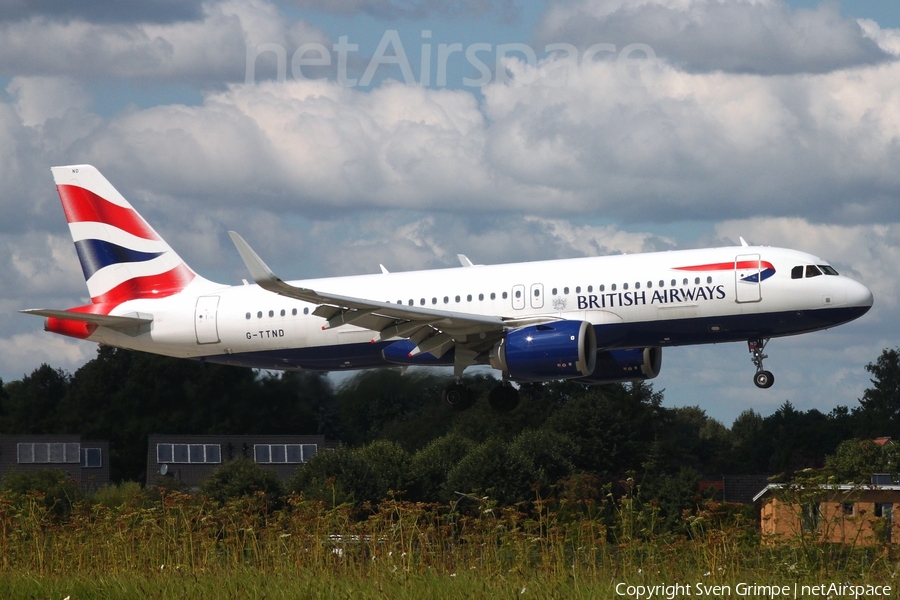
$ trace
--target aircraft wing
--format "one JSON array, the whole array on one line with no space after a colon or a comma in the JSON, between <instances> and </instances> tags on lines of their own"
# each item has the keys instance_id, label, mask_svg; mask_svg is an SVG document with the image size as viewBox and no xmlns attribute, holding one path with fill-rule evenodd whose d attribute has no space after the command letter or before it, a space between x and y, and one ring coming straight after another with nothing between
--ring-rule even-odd
<instances>
[{"instance_id":1,"label":"aircraft wing","mask_svg":"<svg viewBox=\"0 0 900 600\"><path fill-rule=\"evenodd\" d=\"M439 357L452 347L462 345L470 351L476 353L494 343L511 323L497 316L480 315L396 304L327 293L291 285L278 278L238 233L229 231L231 238L255 282L264 289L280 295L319 305L313 314L327 319L323 329L351 324L377 332L373 342L398 337L410 339L416 346L411 355L427 352Z\"/></svg>"}]
</instances>

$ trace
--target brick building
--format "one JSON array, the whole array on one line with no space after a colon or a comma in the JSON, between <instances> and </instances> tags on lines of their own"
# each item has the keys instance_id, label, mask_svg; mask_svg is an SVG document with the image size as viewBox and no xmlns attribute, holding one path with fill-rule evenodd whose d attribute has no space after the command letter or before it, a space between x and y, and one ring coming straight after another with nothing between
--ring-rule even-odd
<instances>
[{"instance_id":1,"label":"brick building","mask_svg":"<svg viewBox=\"0 0 900 600\"><path fill-rule=\"evenodd\" d=\"M788 486L781 484L770 484L759 492L753 500L760 502L761 528L763 543L769 543L809 536L818 541L863 546L869 546L884 543L900 544L900 485L823 485L811 487Z\"/></svg>"}]
</instances>

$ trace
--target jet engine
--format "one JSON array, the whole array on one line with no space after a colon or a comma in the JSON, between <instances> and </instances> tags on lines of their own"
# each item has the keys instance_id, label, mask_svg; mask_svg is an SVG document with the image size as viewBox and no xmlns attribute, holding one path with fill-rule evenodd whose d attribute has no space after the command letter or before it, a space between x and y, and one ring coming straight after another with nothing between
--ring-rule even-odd
<instances>
[{"instance_id":1,"label":"jet engine","mask_svg":"<svg viewBox=\"0 0 900 600\"><path fill-rule=\"evenodd\" d=\"M510 332L490 351L490 363L492 367L507 373L513 381L542 381L590 376L594 372L596 356L596 339L593 326L585 321L566 320L519 328Z\"/></svg>"},{"instance_id":2,"label":"jet engine","mask_svg":"<svg viewBox=\"0 0 900 600\"><path fill-rule=\"evenodd\" d=\"M597 353L595 369L591 375L575 379L578 382L588 384L599 384L650 379L655 378L659 373L661 368L662 348L658 347L603 351Z\"/></svg>"}]
</instances>

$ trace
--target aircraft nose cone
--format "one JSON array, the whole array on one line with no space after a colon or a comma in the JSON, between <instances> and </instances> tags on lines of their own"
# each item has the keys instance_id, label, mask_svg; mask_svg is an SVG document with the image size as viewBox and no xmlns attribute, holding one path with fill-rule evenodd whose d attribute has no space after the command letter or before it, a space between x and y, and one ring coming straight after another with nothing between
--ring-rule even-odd
<instances>
[{"instance_id":1,"label":"aircraft nose cone","mask_svg":"<svg viewBox=\"0 0 900 600\"><path fill-rule=\"evenodd\" d=\"M871 308L874 302L873 294L865 285L851 280L847 290L847 305L863 309L862 315Z\"/></svg>"}]
</instances>

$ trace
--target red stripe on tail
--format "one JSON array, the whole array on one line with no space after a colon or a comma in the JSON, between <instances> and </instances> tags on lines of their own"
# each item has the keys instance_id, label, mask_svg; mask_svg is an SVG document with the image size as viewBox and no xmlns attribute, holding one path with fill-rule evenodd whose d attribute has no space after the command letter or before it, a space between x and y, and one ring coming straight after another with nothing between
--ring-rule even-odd
<instances>
[{"instance_id":1,"label":"red stripe on tail","mask_svg":"<svg viewBox=\"0 0 900 600\"><path fill-rule=\"evenodd\" d=\"M110 202L88 190L74 185L58 185L57 188L68 222L98 222L112 225L131 234L144 239L159 241L159 237L137 212L132 209L119 206Z\"/></svg>"},{"instance_id":2,"label":"red stripe on tail","mask_svg":"<svg viewBox=\"0 0 900 600\"><path fill-rule=\"evenodd\" d=\"M141 298L160 298L170 296L181 291L193 280L196 275L188 266L183 263L169 271L156 275L137 277L127 280L108 291L91 299L95 304L106 303L118 304L129 300Z\"/></svg>"}]
</instances>

